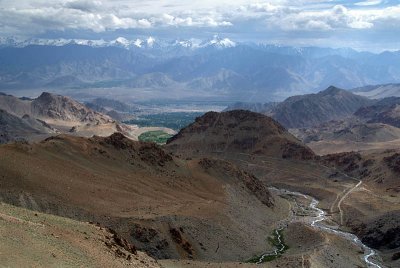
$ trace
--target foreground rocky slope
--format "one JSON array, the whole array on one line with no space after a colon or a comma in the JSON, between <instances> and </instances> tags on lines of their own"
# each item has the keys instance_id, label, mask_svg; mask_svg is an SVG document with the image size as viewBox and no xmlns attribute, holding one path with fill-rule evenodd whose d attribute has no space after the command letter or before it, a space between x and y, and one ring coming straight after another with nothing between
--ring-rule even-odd
<instances>
[{"instance_id":1,"label":"foreground rocky slope","mask_svg":"<svg viewBox=\"0 0 400 268\"><path fill-rule=\"evenodd\" d=\"M221 113L210 112L201 117L197 118L195 122L182 130L167 142L168 149L181 154L192 155L223 154L237 153L274 156L283 158L306 159L313 159L314 153L293 136L283 127L278 123L269 117L261 114L243 110L235 110Z\"/></svg>"},{"instance_id":2,"label":"foreground rocky slope","mask_svg":"<svg viewBox=\"0 0 400 268\"><path fill-rule=\"evenodd\" d=\"M111 228L138 248L157 258L170 258L224 261L242 261L265 250L265 238L272 230L275 222L286 216L287 207L281 199L274 200L264 185L253 176L224 161L215 162L211 158L186 161L176 158L153 144L134 142L118 133L106 138L95 137L90 139L61 135L36 144L17 143L0 146L0 181L1 185L0 196L3 201L11 204L81 220L98 222Z\"/></svg>"},{"instance_id":3,"label":"foreground rocky slope","mask_svg":"<svg viewBox=\"0 0 400 268\"><path fill-rule=\"evenodd\" d=\"M119 267L155 268L161 267L156 261L144 253L136 250L133 245L131 245L121 238L111 230L100 227L96 225L37 212L9 205L4 203L0 203L0 249L1 253L0 260L2 266L9 267Z\"/></svg>"}]
</instances>

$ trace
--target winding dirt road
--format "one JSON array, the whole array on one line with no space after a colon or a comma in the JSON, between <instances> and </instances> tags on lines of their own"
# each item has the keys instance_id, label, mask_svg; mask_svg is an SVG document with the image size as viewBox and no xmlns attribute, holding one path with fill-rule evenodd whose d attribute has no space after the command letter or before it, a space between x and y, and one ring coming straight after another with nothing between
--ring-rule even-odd
<instances>
[{"instance_id":1,"label":"winding dirt road","mask_svg":"<svg viewBox=\"0 0 400 268\"><path fill-rule=\"evenodd\" d=\"M361 179L356 185L348 190L342 197L339 201L337 205L338 211L339 209L340 217L340 224L343 225L343 211L341 207L341 205L346 198L363 183L362 182Z\"/></svg>"}]
</instances>

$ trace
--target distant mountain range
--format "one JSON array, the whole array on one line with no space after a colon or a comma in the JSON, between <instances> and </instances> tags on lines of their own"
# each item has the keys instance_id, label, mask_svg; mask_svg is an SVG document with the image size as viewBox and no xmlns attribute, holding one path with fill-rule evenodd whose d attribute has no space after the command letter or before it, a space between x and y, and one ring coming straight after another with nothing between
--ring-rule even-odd
<instances>
[{"instance_id":1,"label":"distant mountain range","mask_svg":"<svg viewBox=\"0 0 400 268\"><path fill-rule=\"evenodd\" d=\"M341 88L355 88L373 84L400 83L400 52L386 52L378 54L357 51L350 49L337 49L312 47L300 48L235 42L229 39L215 36L207 40L173 40L167 41L148 38L129 40L121 38L110 41L76 40L46 40L38 39L23 41L8 39L0 39L0 89L9 92L20 89L39 89L57 90L62 94L64 89L90 94L86 89L122 88L129 89L132 95L141 92L146 92L146 98L187 98L239 101L277 101L296 94L312 93L325 88L333 84Z\"/></svg>"}]
</instances>

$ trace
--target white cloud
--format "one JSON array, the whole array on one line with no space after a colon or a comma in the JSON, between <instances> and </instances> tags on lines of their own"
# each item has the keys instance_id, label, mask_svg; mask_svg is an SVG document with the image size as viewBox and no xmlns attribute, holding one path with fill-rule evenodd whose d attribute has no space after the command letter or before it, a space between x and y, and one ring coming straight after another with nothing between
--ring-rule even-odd
<instances>
[{"instance_id":1,"label":"white cloud","mask_svg":"<svg viewBox=\"0 0 400 268\"><path fill-rule=\"evenodd\" d=\"M57 0L0 0L0 35L11 35L32 36L52 32L65 32L71 29L75 32L86 31L102 34L110 33L121 30L142 33L155 36L161 32L169 36L193 33L197 37L202 34L210 36L215 33L230 33L236 36L244 36L261 38L266 36L280 40L295 38L305 34L309 39L328 38L339 33L347 34L349 39L354 37L354 33L368 40L368 33L388 32L388 29L396 33L391 38L400 42L400 4L388 6L387 1L377 0L364 0L351 4L352 1L320 0L216 0L171 0L167 1L157 0ZM121 33L116 33L113 38L118 37Z\"/></svg>"},{"instance_id":2,"label":"white cloud","mask_svg":"<svg viewBox=\"0 0 400 268\"><path fill-rule=\"evenodd\" d=\"M364 1L356 3L355 4L355 5L360 6L371 6L378 5L382 3L382 0L366 0L368 1Z\"/></svg>"},{"instance_id":3,"label":"white cloud","mask_svg":"<svg viewBox=\"0 0 400 268\"><path fill-rule=\"evenodd\" d=\"M73 1L65 3L65 6L66 8L75 9L87 12L95 11L100 9L101 7L102 9L102 3L101 1L87 0L77 0Z\"/></svg>"}]
</instances>

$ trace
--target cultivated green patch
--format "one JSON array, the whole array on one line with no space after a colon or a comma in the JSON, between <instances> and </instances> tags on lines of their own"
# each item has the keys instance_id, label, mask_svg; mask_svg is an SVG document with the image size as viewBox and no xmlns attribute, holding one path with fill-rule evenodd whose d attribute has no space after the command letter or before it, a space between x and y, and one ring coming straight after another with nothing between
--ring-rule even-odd
<instances>
[{"instance_id":1,"label":"cultivated green patch","mask_svg":"<svg viewBox=\"0 0 400 268\"><path fill-rule=\"evenodd\" d=\"M144 133L143 133L138 137L139 141L149 142L153 142L159 144L165 144L170 137L174 136L163 131L149 131Z\"/></svg>"},{"instance_id":2,"label":"cultivated green patch","mask_svg":"<svg viewBox=\"0 0 400 268\"><path fill-rule=\"evenodd\" d=\"M168 113L142 115L135 119L127 121L124 121L124 123L137 125L141 127L164 127L173 129L178 131L183 128L194 122L195 118L203 115L203 112L166 112Z\"/></svg>"},{"instance_id":3,"label":"cultivated green patch","mask_svg":"<svg viewBox=\"0 0 400 268\"><path fill-rule=\"evenodd\" d=\"M272 235L267 238L268 242L273 246L274 250L270 251L272 252L265 253L259 256L255 256L252 258L246 261L246 262L251 263L262 263L271 261L276 259L282 256L284 253L289 247L284 243L283 229L278 229L274 230Z\"/></svg>"}]
</instances>

